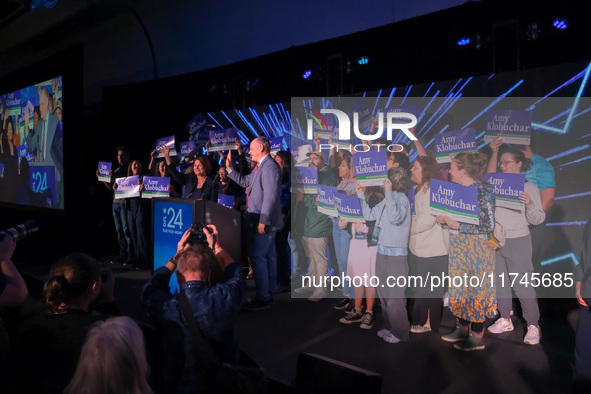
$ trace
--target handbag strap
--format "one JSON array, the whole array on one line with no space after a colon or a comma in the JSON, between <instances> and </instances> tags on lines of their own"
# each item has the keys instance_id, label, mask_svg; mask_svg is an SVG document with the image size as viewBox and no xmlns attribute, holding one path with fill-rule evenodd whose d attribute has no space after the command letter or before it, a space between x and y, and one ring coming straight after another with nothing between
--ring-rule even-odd
<instances>
[{"instance_id":1,"label":"handbag strap","mask_svg":"<svg viewBox=\"0 0 591 394\"><path fill-rule=\"evenodd\" d=\"M211 379L215 380L215 377L220 370L222 366L219 360L209 342L204 337L197 321L190 306L189 302L184 292L180 292L178 296L181 308L181 312L187 322L190 333L193 340L194 350L194 355L198 360L201 367L202 374L206 381Z\"/></svg>"}]
</instances>

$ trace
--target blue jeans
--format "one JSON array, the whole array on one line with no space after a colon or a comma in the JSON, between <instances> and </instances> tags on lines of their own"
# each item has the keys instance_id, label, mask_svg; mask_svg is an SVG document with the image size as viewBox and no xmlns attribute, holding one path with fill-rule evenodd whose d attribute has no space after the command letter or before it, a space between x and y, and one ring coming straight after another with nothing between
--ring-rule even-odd
<instances>
[{"instance_id":1,"label":"blue jeans","mask_svg":"<svg viewBox=\"0 0 591 394\"><path fill-rule=\"evenodd\" d=\"M249 254L254 275L256 288L256 300L265 301L272 299L276 289L277 277L277 258L275 246L276 231L272 231L264 234L257 234L252 236Z\"/></svg>"},{"instance_id":2,"label":"blue jeans","mask_svg":"<svg viewBox=\"0 0 591 394\"><path fill-rule=\"evenodd\" d=\"M127 200L127 223L130 231L133 248L132 255L136 263L143 267L148 263L147 258L147 247L143 219L143 212L141 207L139 198L132 198Z\"/></svg>"},{"instance_id":3,"label":"blue jeans","mask_svg":"<svg viewBox=\"0 0 591 394\"><path fill-rule=\"evenodd\" d=\"M339 218L333 218L333 236L339 271L342 277L347 275L347 266L351 237L347 229L341 229L339 226ZM345 281L342 284L342 291L343 295L352 298L354 297L351 285L349 281Z\"/></svg>"},{"instance_id":4,"label":"blue jeans","mask_svg":"<svg viewBox=\"0 0 591 394\"><path fill-rule=\"evenodd\" d=\"M112 213L115 225L118 243L119 245L119 255L121 259L127 260L130 256L131 241L129 228L128 226L126 214L123 203L119 202L113 202L112 207Z\"/></svg>"}]
</instances>

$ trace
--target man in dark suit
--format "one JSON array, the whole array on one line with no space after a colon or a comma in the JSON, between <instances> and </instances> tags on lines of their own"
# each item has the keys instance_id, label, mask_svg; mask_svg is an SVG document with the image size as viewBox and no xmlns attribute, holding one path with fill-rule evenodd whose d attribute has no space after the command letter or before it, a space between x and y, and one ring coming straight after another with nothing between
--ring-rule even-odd
<instances>
[{"instance_id":1,"label":"man in dark suit","mask_svg":"<svg viewBox=\"0 0 591 394\"><path fill-rule=\"evenodd\" d=\"M229 153L225 163L228 173L228 177L244 188L248 188L247 197L247 208L248 232L251 236L251 243L249 255L255 278L256 290L256 297L245 305L245 309L253 311L268 308L272 302L276 286L277 268L275 242L276 233L283 225L280 199L282 172L280 167L270 155L270 141L264 137L258 137L250 143L250 152L252 160L258 163L254 170L249 175L242 175L237 171L233 170L231 154Z\"/></svg>"},{"instance_id":2,"label":"man in dark suit","mask_svg":"<svg viewBox=\"0 0 591 394\"><path fill-rule=\"evenodd\" d=\"M40 90L39 99L39 107L41 115L41 118L37 124L34 135L27 139L28 151L35 156L35 161L40 162L53 162L61 160L61 158L53 157L59 153L55 149L51 150L59 121L59 119L49 111L50 99L50 94L46 87Z\"/></svg>"}]
</instances>

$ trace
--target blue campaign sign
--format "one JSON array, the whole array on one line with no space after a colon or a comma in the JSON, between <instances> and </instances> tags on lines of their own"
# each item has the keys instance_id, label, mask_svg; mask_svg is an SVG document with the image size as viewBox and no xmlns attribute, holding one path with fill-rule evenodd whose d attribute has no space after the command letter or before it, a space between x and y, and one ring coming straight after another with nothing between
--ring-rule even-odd
<instances>
[{"instance_id":1,"label":"blue campaign sign","mask_svg":"<svg viewBox=\"0 0 591 394\"><path fill-rule=\"evenodd\" d=\"M29 185L32 191L36 193L43 193L46 199L46 207L55 208L57 203L56 196L56 180L55 167L51 165L43 165L39 166L35 165L30 165L30 181Z\"/></svg>"},{"instance_id":2,"label":"blue campaign sign","mask_svg":"<svg viewBox=\"0 0 591 394\"><path fill-rule=\"evenodd\" d=\"M154 217L153 221L154 225L154 271L163 266L176 254L177 244L184 233L192 223L193 213L193 208L192 204L182 203L170 201L154 201ZM179 288L175 272L171 278L169 285L172 293L178 292Z\"/></svg>"}]
</instances>

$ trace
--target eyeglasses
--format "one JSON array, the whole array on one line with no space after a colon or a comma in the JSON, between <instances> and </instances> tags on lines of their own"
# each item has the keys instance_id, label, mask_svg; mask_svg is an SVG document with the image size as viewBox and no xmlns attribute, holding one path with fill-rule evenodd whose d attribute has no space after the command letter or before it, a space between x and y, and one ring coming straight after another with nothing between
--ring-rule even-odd
<instances>
[{"instance_id":1,"label":"eyeglasses","mask_svg":"<svg viewBox=\"0 0 591 394\"><path fill-rule=\"evenodd\" d=\"M510 163L515 163L515 161L503 161L499 162L499 165L502 166L506 166Z\"/></svg>"}]
</instances>

